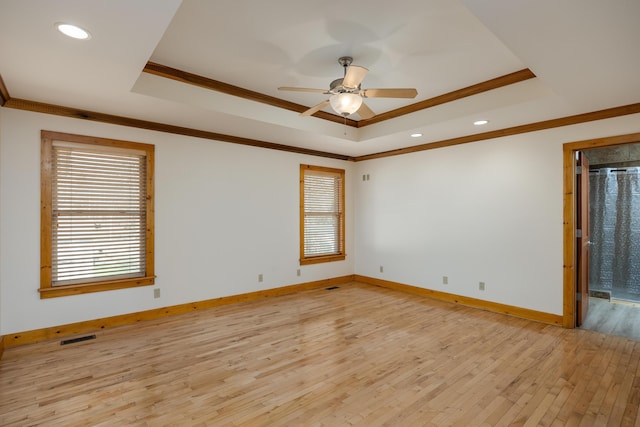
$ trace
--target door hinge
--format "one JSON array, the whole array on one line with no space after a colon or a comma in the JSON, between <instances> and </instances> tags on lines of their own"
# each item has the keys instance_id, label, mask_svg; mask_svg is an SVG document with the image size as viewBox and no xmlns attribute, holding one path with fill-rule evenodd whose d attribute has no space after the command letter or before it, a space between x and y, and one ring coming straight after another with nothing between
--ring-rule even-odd
<instances>
[{"instance_id":1,"label":"door hinge","mask_svg":"<svg viewBox=\"0 0 640 427\"><path fill-rule=\"evenodd\" d=\"M576 229L576 238L582 238L582 230L580 229Z\"/></svg>"},{"instance_id":2,"label":"door hinge","mask_svg":"<svg viewBox=\"0 0 640 427\"><path fill-rule=\"evenodd\" d=\"M582 174L582 166L577 166L576 169L576 174L578 175Z\"/></svg>"},{"instance_id":3,"label":"door hinge","mask_svg":"<svg viewBox=\"0 0 640 427\"><path fill-rule=\"evenodd\" d=\"M582 293L576 293L576 301L578 302L582 300Z\"/></svg>"}]
</instances>

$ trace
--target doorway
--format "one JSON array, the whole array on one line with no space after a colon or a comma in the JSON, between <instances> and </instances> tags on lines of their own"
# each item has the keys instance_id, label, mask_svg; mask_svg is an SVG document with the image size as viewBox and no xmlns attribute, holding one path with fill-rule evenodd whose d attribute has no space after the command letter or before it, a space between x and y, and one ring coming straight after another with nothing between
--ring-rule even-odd
<instances>
[{"instance_id":1,"label":"doorway","mask_svg":"<svg viewBox=\"0 0 640 427\"><path fill-rule=\"evenodd\" d=\"M587 263L588 268L589 310L580 328L640 340L640 143L583 150L584 155L588 158L589 168L588 174L589 226L589 259Z\"/></svg>"},{"instance_id":2,"label":"doorway","mask_svg":"<svg viewBox=\"0 0 640 427\"><path fill-rule=\"evenodd\" d=\"M567 328L573 328L584 321L588 312L588 306L585 302L590 298L587 286L579 287L578 267L584 266L588 259L581 259L581 251L578 244L583 244L582 231L577 228L577 218L579 210L577 193L579 189L576 180L578 168L576 161L577 153L597 148L623 146L640 142L640 133L630 134L563 144L563 179L564 185L563 228L563 281L564 285L563 296L563 326ZM578 311L578 304L586 305L586 309Z\"/></svg>"},{"instance_id":3,"label":"doorway","mask_svg":"<svg viewBox=\"0 0 640 427\"><path fill-rule=\"evenodd\" d=\"M589 285L590 295L616 301L640 303L640 143L619 146L598 148L583 151L589 160L589 233L590 237L589 270Z\"/></svg>"}]
</instances>

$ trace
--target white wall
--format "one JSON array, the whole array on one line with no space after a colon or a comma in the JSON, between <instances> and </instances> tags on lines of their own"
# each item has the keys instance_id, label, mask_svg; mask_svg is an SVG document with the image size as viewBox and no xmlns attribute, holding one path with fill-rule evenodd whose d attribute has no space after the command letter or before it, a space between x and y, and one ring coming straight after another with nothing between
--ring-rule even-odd
<instances>
[{"instance_id":1,"label":"white wall","mask_svg":"<svg viewBox=\"0 0 640 427\"><path fill-rule=\"evenodd\" d=\"M173 305L352 274L354 270L354 246L351 174L354 163L243 146L9 109L0 109L0 269L0 335ZM155 287L161 288L161 298L153 299L153 286L41 300L37 291L39 286L40 129L151 143L156 145L155 264L157 278ZM305 163L346 169L347 261L299 267L299 164ZM257 274L264 274L264 281L259 284ZM301 278L295 275L298 268L302 270Z\"/></svg>"},{"instance_id":2,"label":"white wall","mask_svg":"<svg viewBox=\"0 0 640 427\"><path fill-rule=\"evenodd\" d=\"M430 289L561 315L563 286L562 229L563 218L562 143L640 131L640 115L625 117L433 150L357 163L354 182L356 213L356 274L373 277ZM478 287L480 281L485 282L486 290L481 292ZM369 174L371 180L362 182L362 174ZM443 284L443 276L448 276L448 285Z\"/></svg>"},{"instance_id":3,"label":"white wall","mask_svg":"<svg viewBox=\"0 0 640 427\"><path fill-rule=\"evenodd\" d=\"M27 112L0 108L0 335L34 329L356 273L407 284L562 315L562 143L586 139L640 132L640 114L603 121L357 163L345 162ZM152 287L147 287L39 300L39 131L43 129L156 144L156 287L161 288L162 298L153 300ZM347 261L298 267L298 178L300 162L342 168L347 170ZM479 280L487 283L485 292L477 290ZM442 275L449 276L449 285L442 285ZM257 274L264 273L264 282L257 283ZM369 182L360 180L364 173L371 175ZM302 277L296 277L296 268L302 268Z\"/></svg>"},{"instance_id":4,"label":"white wall","mask_svg":"<svg viewBox=\"0 0 640 427\"><path fill-rule=\"evenodd\" d=\"M3 192L2 181L2 156L2 126L3 122L2 118L3 110L0 106L0 337L2 334L3 329L2 300L2 260L3 246L1 242L3 241L2 236L2 216L3 218L2 209L2 196Z\"/></svg>"}]
</instances>

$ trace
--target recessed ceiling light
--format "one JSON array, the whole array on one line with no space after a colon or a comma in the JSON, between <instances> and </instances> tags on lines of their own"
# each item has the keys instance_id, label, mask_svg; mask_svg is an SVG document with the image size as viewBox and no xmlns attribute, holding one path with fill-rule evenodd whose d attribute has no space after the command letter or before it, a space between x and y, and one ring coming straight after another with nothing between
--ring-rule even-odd
<instances>
[{"instance_id":1,"label":"recessed ceiling light","mask_svg":"<svg viewBox=\"0 0 640 427\"><path fill-rule=\"evenodd\" d=\"M410 135L411 137L416 138L420 137L424 134L420 133L414 133Z\"/></svg>"},{"instance_id":2,"label":"recessed ceiling light","mask_svg":"<svg viewBox=\"0 0 640 427\"><path fill-rule=\"evenodd\" d=\"M69 37L81 40L86 40L91 38L90 33L82 28L71 24L63 23L56 23L55 25L58 30L63 34Z\"/></svg>"},{"instance_id":3,"label":"recessed ceiling light","mask_svg":"<svg viewBox=\"0 0 640 427\"><path fill-rule=\"evenodd\" d=\"M475 124L473 125L479 126L488 124L490 122L487 120L478 120L472 123Z\"/></svg>"}]
</instances>

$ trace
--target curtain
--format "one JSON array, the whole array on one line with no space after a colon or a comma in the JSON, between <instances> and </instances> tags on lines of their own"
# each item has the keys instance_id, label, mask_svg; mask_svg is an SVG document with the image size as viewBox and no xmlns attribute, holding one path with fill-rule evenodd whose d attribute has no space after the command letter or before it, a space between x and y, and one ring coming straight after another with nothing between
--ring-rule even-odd
<instances>
[{"instance_id":1,"label":"curtain","mask_svg":"<svg viewBox=\"0 0 640 427\"><path fill-rule=\"evenodd\" d=\"M611 291L611 298L640 300L640 168L613 169L605 168L590 172L589 188L590 202L590 239L593 243L590 249L589 280L590 289Z\"/></svg>"}]
</instances>

